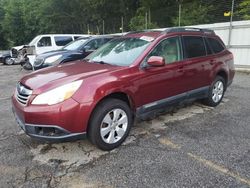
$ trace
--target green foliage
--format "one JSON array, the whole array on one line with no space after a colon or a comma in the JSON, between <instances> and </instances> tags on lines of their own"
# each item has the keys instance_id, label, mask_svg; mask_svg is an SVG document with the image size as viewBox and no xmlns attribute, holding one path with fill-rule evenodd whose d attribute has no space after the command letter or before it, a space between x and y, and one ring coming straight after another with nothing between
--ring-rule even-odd
<instances>
[{"instance_id":1,"label":"green foliage","mask_svg":"<svg viewBox=\"0 0 250 188\"><path fill-rule=\"evenodd\" d=\"M187 3L182 5L181 10L181 26L186 26L193 25L211 23L209 22L213 19L213 15L211 15L210 16L209 11L213 9L213 7L212 5L208 6L207 5L203 5L199 2L195 1L197 2ZM179 22L179 16L176 16L173 20L174 25L177 26L178 26Z\"/></svg>"},{"instance_id":2,"label":"green foliage","mask_svg":"<svg viewBox=\"0 0 250 188\"><path fill-rule=\"evenodd\" d=\"M236 12L236 14L239 14L243 19L248 20L250 19L250 0L246 0L242 1L239 5L239 11Z\"/></svg>"},{"instance_id":3,"label":"green foliage","mask_svg":"<svg viewBox=\"0 0 250 188\"><path fill-rule=\"evenodd\" d=\"M129 25L131 29L132 30L136 31L141 30L153 28L157 28L157 25L154 23L150 22L148 17L149 11L148 13L145 7L141 7L137 10L136 15L136 16L131 19ZM146 20L147 18L147 22Z\"/></svg>"},{"instance_id":4,"label":"green foliage","mask_svg":"<svg viewBox=\"0 0 250 188\"><path fill-rule=\"evenodd\" d=\"M137 30L143 30L146 28L169 27L178 25L178 2L182 2L182 10L181 25L187 25L211 23L218 22L229 21L229 17L224 17L223 13L230 10L232 1L226 0L160 0L72 0L0 0L0 49L6 49L16 45L28 44L36 35L50 33L87 33L89 31L94 34L111 33L115 33L120 32L121 24L121 18L123 18L124 31ZM240 0L235 2L237 9L237 13L241 19L250 19L250 0Z\"/></svg>"}]
</instances>

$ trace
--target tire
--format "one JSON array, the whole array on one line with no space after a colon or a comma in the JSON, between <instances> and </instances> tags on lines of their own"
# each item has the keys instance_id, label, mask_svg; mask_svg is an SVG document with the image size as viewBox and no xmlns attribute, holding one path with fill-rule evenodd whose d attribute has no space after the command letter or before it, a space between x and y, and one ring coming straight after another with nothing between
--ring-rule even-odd
<instances>
[{"instance_id":1,"label":"tire","mask_svg":"<svg viewBox=\"0 0 250 188\"><path fill-rule=\"evenodd\" d=\"M13 65L14 64L14 60L11 59L11 57L6 57L4 60L4 64L7 65Z\"/></svg>"},{"instance_id":2,"label":"tire","mask_svg":"<svg viewBox=\"0 0 250 188\"><path fill-rule=\"evenodd\" d=\"M124 101L116 99L109 98L101 102L95 109L91 117L87 133L89 140L95 145L102 150L109 151L119 146L125 140L129 133L131 127L133 123L133 120L131 110L128 105Z\"/></svg>"},{"instance_id":3,"label":"tire","mask_svg":"<svg viewBox=\"0 0 250 188\"><path fill-rule=\"evenodd\" d=\"M223 99L226 88L226 83L224 78L220 76L216 76L216 77L209 89L208 97L203 101L204 104L208 106L214 107L218 105L219 105L222 100Z\"/></svg>"},{"instance_id":4,"label":"tire","mask_svg":"<svg viewBox=\"0 0 250 188\"><path fill-rule=\"evenodd\" d=\"M23 68L26 70L32 70L32 66L28 61L23 64Z\"/></svg>"}]
</instances>

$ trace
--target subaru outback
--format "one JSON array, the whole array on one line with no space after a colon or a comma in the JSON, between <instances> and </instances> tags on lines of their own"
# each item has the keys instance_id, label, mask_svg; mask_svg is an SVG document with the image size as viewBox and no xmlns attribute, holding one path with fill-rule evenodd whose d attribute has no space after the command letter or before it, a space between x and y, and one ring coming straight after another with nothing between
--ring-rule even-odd
<instances>
[{"instance_id":1,"label":"subaru outback","mask_svg":"<svg viewBox=\"0 0 250 188\"><path fill-rule=\"evenodd\" d=\"M37 71L23 77L19 82L12 98L13 110L16 119L21 128L30 136L38 139L62 141L81 138L85 135L98 147L103 150L111 150L119 146L127 137L135 118L143 119L153 113L177 104L182 101L202 99L205 104L214 107L220 103L228 86L232 83L235 73L233 56L231 52L227 50L221 39L211 30L194 28L171 28L163 31L152 31L132 32L120 38L112 40L85 58L82 63L72 62Z\"/></svg>"}]
</instances>

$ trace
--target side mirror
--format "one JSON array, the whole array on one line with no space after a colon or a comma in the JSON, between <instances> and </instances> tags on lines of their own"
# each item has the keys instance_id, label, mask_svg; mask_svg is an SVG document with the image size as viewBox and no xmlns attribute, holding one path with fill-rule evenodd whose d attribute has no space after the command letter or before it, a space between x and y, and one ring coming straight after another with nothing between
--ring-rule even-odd
<instances>
[{"instance_id":1,"label":"side mirror","mask_svg":"<svg viewBox=\"0 0 250 188\"><path fill-rule=\"evenodd\" d=\"M165 66L165 61L163 57L157 56L152 56L148 59L147 64L153 67L158 67Z\"/></svg>"}]
</instances>

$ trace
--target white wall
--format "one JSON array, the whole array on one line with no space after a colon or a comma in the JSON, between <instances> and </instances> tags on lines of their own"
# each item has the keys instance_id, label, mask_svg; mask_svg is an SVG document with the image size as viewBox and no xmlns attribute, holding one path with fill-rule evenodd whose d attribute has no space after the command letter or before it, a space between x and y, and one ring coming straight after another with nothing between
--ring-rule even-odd
<instances>
[{"instance_id":1,"label":"white wall","mask_svg":"<svg viewBox=\"0 0 250 188\"><path fill-rule=\"evenodd\" d=\"M218 23L202 25L197 25L191 26L189 27L194 27L205 28L214 30L217 35L220 36L223 41L228 47L229 50L234 53L235 63L237 65L245 65L250 66L250 20L246 20L248 21L236 21L232 23L232 26L231 41L229 41L229 35L230 23L228 22L222 23Z\"/></svg>"}]
</instances>

